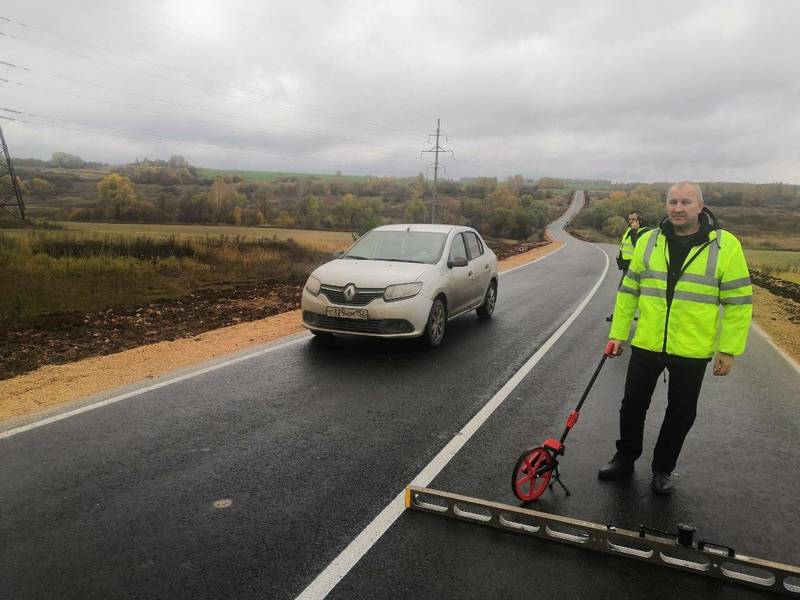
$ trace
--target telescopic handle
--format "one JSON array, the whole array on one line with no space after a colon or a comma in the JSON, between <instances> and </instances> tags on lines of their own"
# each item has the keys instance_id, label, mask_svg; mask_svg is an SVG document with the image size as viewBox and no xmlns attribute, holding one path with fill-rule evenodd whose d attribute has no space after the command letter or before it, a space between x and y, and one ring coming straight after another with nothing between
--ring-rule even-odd
<instances>
[{"instance_id":1,"label":"telescopic handle","mask_svg":"<svg viewBox=\"0 0 800 600\"><path fill-rule=\"evenodd\" d=\"M567 421L565 429L560 439L560 443L563 444L568 434L579 418L580 410L601 370L605 362L608 357L614 356L614 345L612 341L609 341L605 348L604 353L580 399L575 409L570 414Z\"/></svg>"}]
</instances>

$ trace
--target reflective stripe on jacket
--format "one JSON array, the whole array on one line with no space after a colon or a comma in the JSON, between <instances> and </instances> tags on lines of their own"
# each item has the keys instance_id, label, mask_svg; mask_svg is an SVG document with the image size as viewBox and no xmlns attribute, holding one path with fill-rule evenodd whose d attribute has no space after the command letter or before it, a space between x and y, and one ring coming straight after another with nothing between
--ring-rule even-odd
<instances>
[{"instance_id":1,"label":"reflective stripe on jacket","mask_svg":"<svg viewBox=\"0 0 800 600\"><path fill-rule=\"evenodd\" d=\"M729 232L722 230L711 230L708 243L692 247L684 263L684 270L677 282L671 307L667 305L667 275L669 256L667 239L658 227L642 235L637 242L629 269L617 294L615 309L609 338L627 340L636 308L640 314L632 345L649 350L690 358L710 358L716 350L733 355L743 354L746 345L752 314L752 289L747 265L739 240Z\"/></svg>"},{"instance_id":2,"label":"reflective stripe on jacket","mask_svg":"<svg viewBox=\"0 0 800 600\"><path fill-rule=\"evenodd\" d=\"M622 237L619 247L619 256L622 260L629 261L632 259L634 248L634 244L632 240L631 232L631 228L628 227Z\"/></svg>"}]
</instances>

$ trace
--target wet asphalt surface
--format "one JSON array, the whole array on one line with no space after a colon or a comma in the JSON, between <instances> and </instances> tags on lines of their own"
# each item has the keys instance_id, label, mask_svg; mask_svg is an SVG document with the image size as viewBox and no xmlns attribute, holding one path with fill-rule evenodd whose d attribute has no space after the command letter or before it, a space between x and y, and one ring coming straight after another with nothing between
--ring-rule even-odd
<instances>
[{"instance_id":1,"label":"wet asphalt surface","mask_svg":"<svg viewBox=\"0 0 800 600\"><path fill-rule=\"evenodd\" d=\"M574 240L552 256L501 277L496 318L484 324L470 315L450 323L444 345L432 352L415 343L339 337L330 342L311 339L0 441L0 598L292 598L302 591L440 450L572 313L603 272L605 259L597 247ZM677 467L675 494L657 498L649 489L649 459L663 412L666 385L658 384L646 430L645 453L632 479L619 483L598 482L595 471L612 455L627 358L607 362L570 437L561 470L573 496L549 490L532 508L627 528L643 524L672 530L678 521L693 523L704 537L757 557L800 565L800 511L798 374L756 333L728 379L706 377L696 423ZM330 594L337 598L454 597L526 597L541 593L584 598L764 597L756 592L726 583L420 513L405 512ZM510 486L511 468L522 451L558 434L603 352L618 275L612 263L602 287L576 321L429 487L517 505ZM217 500L230 500L228 508L214 508Z\"/></svg>"}]
</instances>

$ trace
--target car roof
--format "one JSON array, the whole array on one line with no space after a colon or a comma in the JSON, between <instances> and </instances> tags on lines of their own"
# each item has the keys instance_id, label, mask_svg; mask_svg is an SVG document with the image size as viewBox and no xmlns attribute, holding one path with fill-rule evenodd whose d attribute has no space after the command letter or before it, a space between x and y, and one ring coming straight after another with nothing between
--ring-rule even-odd
<instances>
[{"instance_id":1,"label":"car roof","mask_svg":"<svg viewBox=\"0 0 800 600\"><path fill-rule=\"evenodd\" d=\"M407 231L405 230L422 232L449 233L455 229L462 230L466 230L471 228L456 225L440 224L394 224L390 225L386 225L375 228L375 231Z\"/></svg>"}]
</instances>

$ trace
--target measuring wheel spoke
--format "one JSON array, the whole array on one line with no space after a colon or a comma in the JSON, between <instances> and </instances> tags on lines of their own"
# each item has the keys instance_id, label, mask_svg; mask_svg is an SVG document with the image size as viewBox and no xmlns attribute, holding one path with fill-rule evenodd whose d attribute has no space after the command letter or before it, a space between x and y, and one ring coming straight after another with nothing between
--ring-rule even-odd
<instances>
[{"instance_id":1,"label":"measuring wheel spoke","mask_svg":"<svg viewBox=\"0 0 800 600\"><path fill-rule=\"evenodd\" d=\"M549 452L543 447L538 447L524 453L519 459L512 474L512 486L515 496L525 502L533 501L540 496L549 485L552 474L553 459Z\"/></svg>"}]
</instances>

